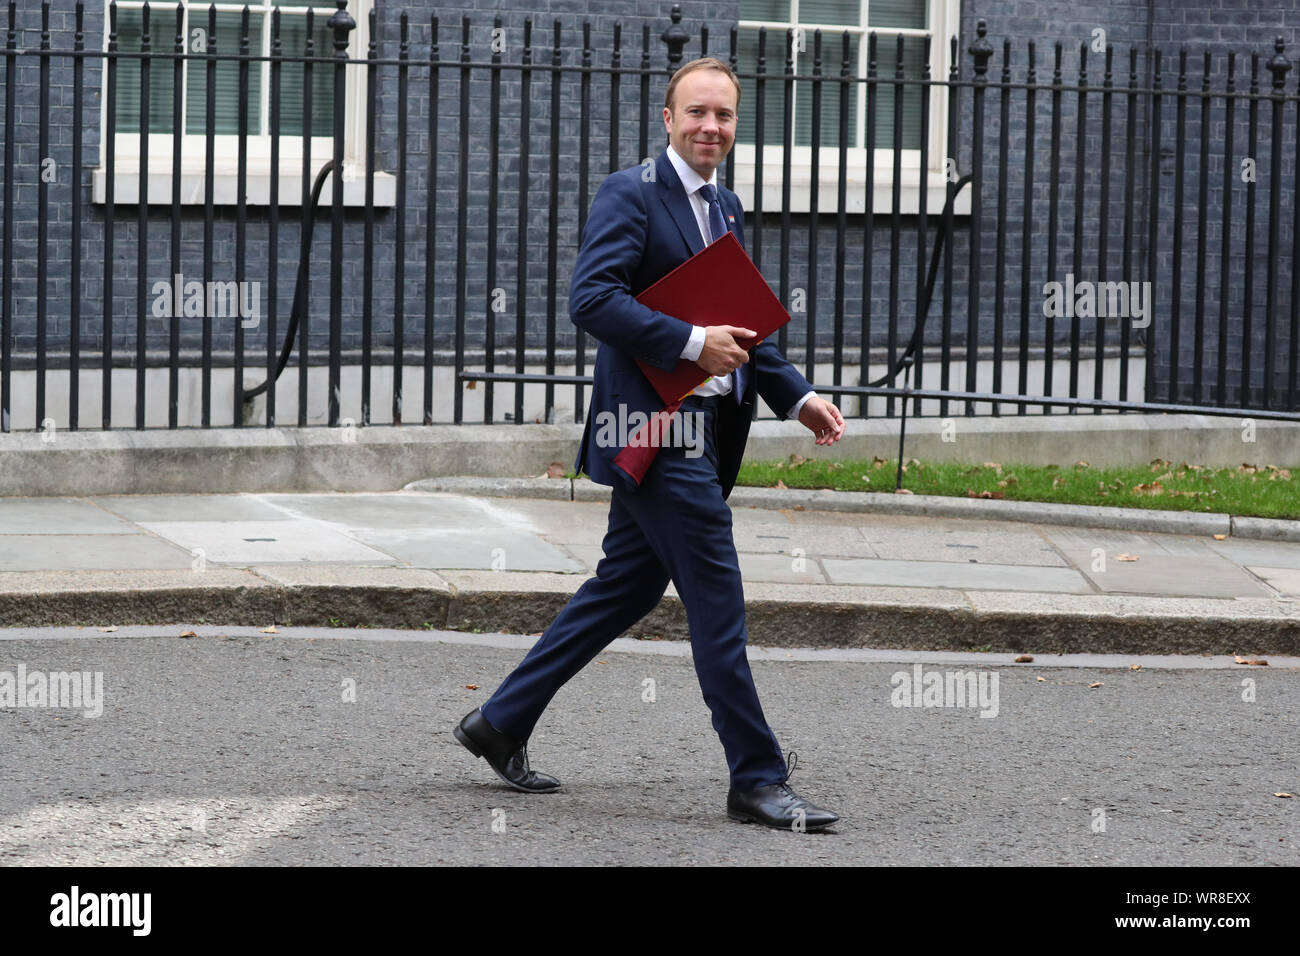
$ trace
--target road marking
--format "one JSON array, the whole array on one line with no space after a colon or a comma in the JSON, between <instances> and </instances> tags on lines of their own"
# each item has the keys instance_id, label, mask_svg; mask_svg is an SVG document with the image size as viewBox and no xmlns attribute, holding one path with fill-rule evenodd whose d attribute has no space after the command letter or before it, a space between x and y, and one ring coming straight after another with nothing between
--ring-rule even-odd
<instances>
[{"instance_id":1,"label":"road marking","mask_svg":"<svg viewBox=\"0 0 1300 956\"><path fill-rule=\"evenodd\" d=\"M280 799L240 798L166 799L139 804L92 804L81 802L44 805L0 819L0 864L24 866L105 865L229 865L243 863L296 828L311 825L346 805L342 798L311 794Z\"/></svg>"}]
</instances>

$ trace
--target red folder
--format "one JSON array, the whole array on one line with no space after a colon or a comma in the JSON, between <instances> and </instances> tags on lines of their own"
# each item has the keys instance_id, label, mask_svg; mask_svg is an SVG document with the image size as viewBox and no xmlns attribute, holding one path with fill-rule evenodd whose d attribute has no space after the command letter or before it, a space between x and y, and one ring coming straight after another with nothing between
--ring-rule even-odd
<instances>
[{"instance_id":1,"label":"red folder","mask_svg":"<svg viewBox=\"0 0 1300 956\"><path fill-rule=\"evenodd\" d=\"M734 234L728 232L661 278L635 298L650 308L699 326L732 325L747 328L757 332L756 338L741 346L749 350L792 318L775 295ZM682 359L673 371L667 372L638 360L638 365L661 397L669 404L679 401L710 377L695 362Z\"/></svg>"}]
</instances>

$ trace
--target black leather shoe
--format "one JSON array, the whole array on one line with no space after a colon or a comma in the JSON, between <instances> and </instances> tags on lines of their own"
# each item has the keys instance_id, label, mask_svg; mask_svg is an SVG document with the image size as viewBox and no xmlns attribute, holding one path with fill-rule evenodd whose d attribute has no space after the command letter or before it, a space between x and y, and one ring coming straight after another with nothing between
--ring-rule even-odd
<instances>
[{"instance_id":1,"label":"black leather shoe","mask_svg":"<svg viewBox=\"0 0 1300 956\"><path fill-rule=\"evenodd\" d=\"M475 709L462 720L453 731L455 738L477 757L483 757L501 779L516 790L531 793L546 793L556 791L562 784L555 778L529 769L525 741L518 741L496 730L479 710Z\"/></svg>"},{"instance_id":2,"label":"black leather shoe","mask_svg":"<svg viewBox=\"0 0 1300 956\"><path fill-rule=\"evenodd\" d=\"M792 752L790 765L785 781L748 790L730 790L727 799L727 813L729 818L743 823L758 822L770 827L798 832L810 832L826 828L839 820L838 815L815 805L799 796L787 783L797 761L797 755Z\"/></svg>"}]
</instances>

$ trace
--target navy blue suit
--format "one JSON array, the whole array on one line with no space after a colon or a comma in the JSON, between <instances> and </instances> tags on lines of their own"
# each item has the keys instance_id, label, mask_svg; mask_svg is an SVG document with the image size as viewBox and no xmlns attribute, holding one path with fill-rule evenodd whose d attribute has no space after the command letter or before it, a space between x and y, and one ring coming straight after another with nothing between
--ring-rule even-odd
<instances>
[{"instance_id":1,"label":"navy blue suit","mask_svg":"<svg viewBox=\"0 0 1300 956\"><path fill-rule=\"evenodd\" d=\"M585 582L520 664L480 709L498 731L524 741L559 687L658 604L671 579L686 608L696 672L729 765L731 787L744 790L784 780L787 770L778 742L763 716L747 660L744 597L726 498L734 484L746 443L756 392L782 417L812 388L803 376L766 340L751 351L749 364L739 367L735 393L706 400L689 397L682 410L696 412L706 424L702 455L681 447L662 447L639 486L613 462L619 446L599 440L594 423L600 413L658 412L665 404L636 365L637 359L668 371L675 367L690 336L691 324L639 304L633 297L705 246L683 185L664 150L651 170L640 165L609 175L591 205L570 287L571 320L599 340L591 405L575 469L613 488L608 527L595 577ZM743 244L743 212L738 196L722 187L717 191L728 226ZM746 325L744 315L719 315L715 324Z\"/></svg>"}]
</instances>

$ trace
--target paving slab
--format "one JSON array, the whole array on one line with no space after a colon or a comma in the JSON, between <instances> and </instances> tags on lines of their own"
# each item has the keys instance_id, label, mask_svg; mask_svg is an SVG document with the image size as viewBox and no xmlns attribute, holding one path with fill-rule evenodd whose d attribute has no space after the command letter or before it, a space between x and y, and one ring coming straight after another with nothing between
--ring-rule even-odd
<instances>
[{"instance_id":1,"label":"paving slab","mask_svg":"<svg viewBox=\"0 0 1300 956\"><path fill-rule=\"evenodd\" d=\"M733 527L733 536L737 550L741 552L774 552L790 555L800 552L805 556L878 557L876 549L868 542L859 528L846 525L824 526L788 521L779 523L767 522L747 522Z\"/></svg>"},{"instance_id":2,"label":"paving slab","mask_svg":"<svg viewBox=\"0 0 1300 956\"><path fill-rule=\"evenodd\" d=\"M479 530L361 530L352 532L357 539L400 562L414 567L433 569L473 569L577 573L585 570L584 565L533 533L496 528L484 528Z\"/></svg>"},{"instance_id":3,"label":"paving slab","mask_svg":"<svg viewBox=\"0 0 1300 956\"><path fill-rule=\"evenodd\" d=\"M420 528L455 530L474 530L485 525L502 526L519 522L518 512L498 499L398 492L382 494L314 494L310 495L266 494L259 496L262 501L281 510L287 516L313 519L345 528L370 528L393 529Z\"/></svg>"},{"instance_id":4,"label":"paving slab","mask_svg":"<svg viewBox=\"0 0 1300 956\"><path fill-rule=\"evenodd\" d=\"M205 561L239 565L305 561L339 563L366 563L395 564L398 560L315 521L277 520L273 521L228 521L140 522L140 526L184 549L188 554L201 549Z\"/></svg>"},{"instance_id":5,"label":"paving slab","mask_svg":"<svg viewBox=\"0 0 1300 956\"><path fill-rule=\"evenodd\" d=\"M1246 539L1228 538L1222 541L1211 539L1205 542L1205 546L1215 553L1221 555L1239 565L1262 565L1275 568L1290 568L1300 570L1300 548L1291 543Z\"/></svg>"},{"instance_id":6,"label":"paving slab","mask_svg":"<svg viewBox=\"0 0 1300 956\"><path fill-rule=\"evenodd\" d=\"M796 584L824 584L829 582L816 558L804 556L792 557L785 555L755 554L739 553L738 560L743 582L776 582Z\"/></svg>"},{"instance_id":7,"label":"paving slab","mask_svg":"<svg viewBox=\"0 0 1300 956\"><path fill-rule=\"evenodd\" d=\"M0 534L0 571L36 571L70 569L155 569L188 567L193 559L187 549L137 530L136 533L88 534Z\"/></svg>"},{"instance_id":8,"label":"paving slab","mask_svg":"<svg viewBox=\"0 0 1300 956\"><path fill-rule=\"evenodd\" d=\"M1201 538L1088 529L1044 528L1043 535L1085 575L1100 592L1111 593L1151 594L1173 597L1217 597L1222 598L1264 596L1268 593L1252 576L1224 556L1210 549Z\"/></svg>"},{"instance_id":9,"label":"paving slab","mask_svg":"<svg viewBox=\"0 0 1300 956\"><path fill-rule=\"evenodd\" d=\"M1249 566L1247 570L1259 577L1271 587L1284 595L1300 598L1300 570L1292 568L1277 568L1257 566Z\"/></svg>"},{"instance_id":10,"label":"paving slab","mask_svg":"<svg viewBox=\"0 0 1300 956\"><path fill-rule=\"evenodd\" d=\"M228 521L241 520L252 521L285 520L292 517L253 494L228 494L224 495L139 495L101 496L88 499L98 507L132 521Z\"/></svg>"},{"instance_id":11,"label":"paving slab","mask_svg":"<svg viewBox=\"0 0 1300 956\"><path fill-rule=\"evenodd\" d=\"M129 522L106 512L88 499L60 498L0 498L0 535L15 534L45 534L56 535L79 534L129 534L139 532Z\"/></svg>"},{"instance_id":12,"label":"paving slab","mask_svg":"<svg viewBox=\"0 0 1300 956\"><path fill-rule=\"evenodd\" d=\"M876 557L894 560L958 562L1000 565L1027 565L1049 567L1069 567L1068 563L1038 532L1003 528L996 535L984 530L967 529L959 526L934 530L913 527L861 527L862 534L874 549Z\"/></svg>"},{"instance_id":13,"label":"paving slab","mask_svg":"<svg viewBox=\"0 0 1300 956\"><path fill-rule=\"evenodd\" d=\"M828 558L822 562L831 583L844 584L911 586L920 588L937 587L961 589L1004 589L1072 593L1088 593L1091 589L1086 579L1076 569L1063 567L1040 567L929 561L908 561L873 559L848 560Z\"/></svg>"}]
</instances>

